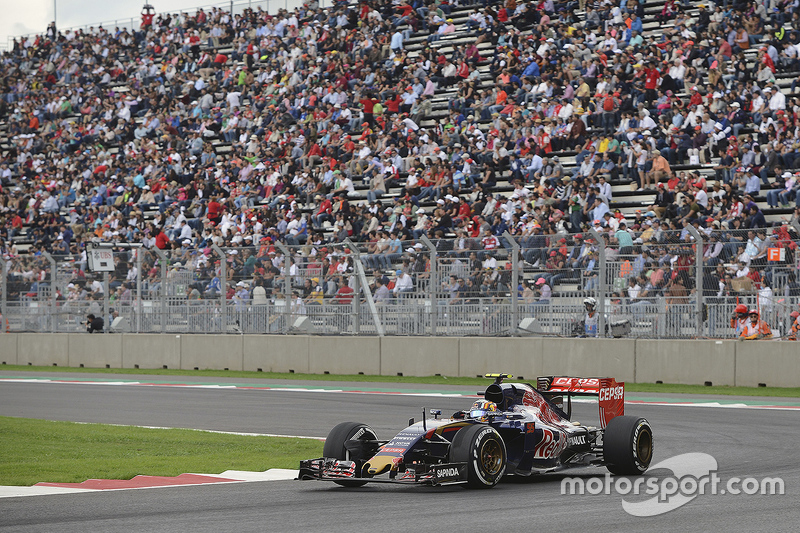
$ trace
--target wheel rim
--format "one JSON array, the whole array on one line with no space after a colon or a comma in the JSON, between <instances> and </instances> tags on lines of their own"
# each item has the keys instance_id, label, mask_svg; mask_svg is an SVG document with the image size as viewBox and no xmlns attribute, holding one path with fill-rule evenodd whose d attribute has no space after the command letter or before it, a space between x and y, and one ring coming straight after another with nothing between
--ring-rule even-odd
<instances>
[{"instance_id":1,"label":"wheel rim","mask_svg":"<svg viewBox=\"0 0 800 533\"><path fill-rule=\"evenodd\" d=\"M650 462L652 455L652 433L647 429L643 429L639 434L636 445L637 457L639 458L640 462L646 465Z\"/></svg>"},{"instance_id":2,"label":"wheel rim","mask_svg":"<svg viewBox=\"0 0 800 533\"><path fill-rule=\"evenodd\" d=\"M493 438L483 443L480 452L480 461L482 469L485 472L489 475L495 475L499 473L502 468L503 460L503 452L499 442Z\"/></svg>"}]
</instances>

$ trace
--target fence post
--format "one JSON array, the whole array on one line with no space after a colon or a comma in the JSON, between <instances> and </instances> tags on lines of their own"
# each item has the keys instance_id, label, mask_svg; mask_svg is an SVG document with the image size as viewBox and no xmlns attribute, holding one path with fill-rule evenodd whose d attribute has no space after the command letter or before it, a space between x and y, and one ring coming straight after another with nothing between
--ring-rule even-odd
<instances>
[{"instance_id":1,"label":"fence post","mask_svg":"<svg viewBox=\"0 0 800 533\"><path fill-rule=\"evenodd\" d=\"M354 273L353 279L355 284L354 291L354 297L351 303L351 312L353 315L354 334L359 335L361 330L360 317L360 309L361 305L360 301L362 288L362 282L361 277ZM358 249L348 237L344 242L353 255L355 270L355 264L360 261L360 254ZM365 281L363 288L365 292L368 290L368 285Z\"/></svg>"},{"instance_id":2,"label":"fence post","mask_svg":"<svg viewBox=\"0 0 800 533\"><path fill-rule=\"evenodd\" d=\"M344 241L354 255L354 265L357 276L360 282L360 286L363 290L366 301L372 315L377 335L381 337L385 335L378 311L371 293L363 264L360 257L360 252L355 244L349 238ZM359 315L360 313L360 302L359 304Z\"/></svg>"},{"instance_id":3,"label":"fence post","mask_svg":"<svg viewBox=\"0 0 800 533\"><path fill-rule=\"evenodd\" d=\"M420 239L430 252L430 290L431 312L431 335L436 337L439 310L438 308L437 291L439 282L437 265L438 259L437 249L427 236L423 234Z\"/></svg>"},{"instance_id":4,"label":"fence post","mask_svg":"<svg viewBox=\"0 0 800 533\"><path fill-rule=\"evenodd\" d=\"M276 240L275 245L284 255L284 297L285 303L284 308L284 312L286 316L286 320L284 326L284 333L287 333L292 326L291 321L291 280L290 269L292 261L291 252L282 242Z\"/></svg>"},{"instance_id":5,"label":"fence post","mask_svg":"<svg viewBox=\"0 0 800 533\"><path fill-rule=\"evenodd\" d=\"M56 291L57 263L50 253L44 251L43 254L51 265L50 276L50 332L53 333L56 331L57 310Z\"/></svg>"},{"instance_id":6,"label":"fence post","mask_svg":"<svg viewBox=\"0 0 800 533\"><path fill-rule=\"evenodd\" d=\"M689 224L686 228L695 241L695 306L696 336L701 336L703 325L703 315L702 311L703 301L703 270L704 240L701 234L693 225Z\"/></svg>"},{"instance_id":7,"label":"fence post","mask_svg":"<svg viewBox=\"0 0 800 533\"><path fill-rule=\"evenodd\" d=\"M161 270L159 296L161 300L160 305L161 309L160 314L160 321L161 333L166 333L166 309L167 305L166 292L167 263L168 259L165 253L160 249L154 246L151 250L155 251L159 258L160 262L160 272Z\"/></svg>"},{"instance_id":8,"label":"fence post","mask_svg":"<svg viewBox=\"0 0 800 533\"><path fill-rule=\"evenodd\" d=\"M354 289L354 297L351 303L351 313L354 315L353 318L354 333L359 336L361 328L360 321L360 309L361 287L361 281L359 276L355 275L353 277L355 286Z\"/></svg>"},{"instance_id":9,"label":"fence post","mask_svg":"<svg viewBox=\"0 0 800 533\"><path fill-rule=\"evenodd\" d=\"M598 244L598 299L598 336L602 337L607 335L606 334L605 300L607 292L606 288L607 282L606 276L607 274L607 268L605 254L605 241L601 236L594 228L590 228L589 232Z\"/></svg>"},{"instance_id":10,"label":"fence post","mask_svg":"<svg viewBox=\"0 0 800 533\"><path fill-rule=\"evenodd\" d=\"M512 325L511 335L517 336L518 328L520 322L519 317L519 300L518 296L519 276L519 259L520 247L512 235L507 231L502 235L509 243L512 248L512 261L511 284Z\"/></svg>"},{"instance_id":11,"label":"fence post","mask_svg":"<svg viewBox=\"0 0 800 533\"><path fill-rule=\"evenodd\" d=\"M221 333L227 333L228 329L227 312L227 299L226 295L227 291L227 267L225 253L218 245L212 244L212 249L220 258L220 303Z\"/></svg>"},{"instance_id":12,"label":"fence post","mask_svg":"<svg viewBox=\"0 0 800 533\"><path fill-rule=\"evenodd\" d=\"M104 317L103 318L104 322L104 326L103 333L105 334L109 333L111 323L110 325L109 296L109 275L106 270L103 274L104 293L103 310Z\"/></svg>"},{"instance_id":13,"label":"fence post","mask_svg":"<svg viewBox=\"0 0 800 533\"><path fill-rule=\"evenodd\" d=\"M136 332L141 333L142 311L142 299L141 288L142 266L142 248L134 249L136 256L136 266L137 270L136 287Z\"/></svg>"},{"instance_id":14,"label":"fence post","mask_svg":"<svg viewBox=\"0 0 800 533\"><path fill-rule=\"evenodd\" d=\"M8 269L7 260L4 256L0 256L0 260L2 263L2 278L0 281L0 290L2 293L2 300L0 300L0 313L2 313L2 319L7 322L9 317L7 306L8 301L7 298L7 291Z\"/></svg>"}]
</instances>

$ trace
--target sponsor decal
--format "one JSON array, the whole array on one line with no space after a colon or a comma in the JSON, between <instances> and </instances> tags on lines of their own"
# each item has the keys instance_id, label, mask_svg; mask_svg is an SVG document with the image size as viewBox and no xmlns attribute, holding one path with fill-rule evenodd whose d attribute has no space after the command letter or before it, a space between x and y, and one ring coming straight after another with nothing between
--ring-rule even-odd
<instances>
[{"instance_id":1,"label":"sponsor decal","mask_svg":"<svg viewBox=\"0 0 800 533\"><path fill-rule=\"evenodd\" d=\"M610 420L617 416L624 416L624 382L617 383L613 378L605 378L601 380L601 388L598 394L601 427L605 428Z\"/></svg>"},{"instance_id":2,"label":"sponsor decal","mask_svg":"<svg viewBox=\"0 0 800 533\"><path fill-rule=\"evenodd\" d=\"M437 478L459 478L461 474L459 467L444 467L442 468L437 468L435 471Z\"/></svg>"},{"instance_id":3,"label":"sponsor decal","mask_svg":"<svg viewBox=\"0 0 800 533\"><path fill-rule=\"evenodd\" d=\"M567 442L568 442L568 446L572 446L585 445L586 443L586 436L584 435L578 435L576 436L572 436L568 437Z\"/></svg>"},{"instance_id":4,"label":"sponsor decal","mask_svg":"<svg viewBox=\"0 0 800 533\"><path fill-rule=\"evenodd\" d=\"M600 380L597 378L582 378L556 377L550 389L552 391L574 392L581 393L597 393L600 386Z\"/></svg>"},{"instance_id":5,"label":"sponsor decal","mask_svg":"<svg viewBox=\"0 0 800 533\"><path fill-rule=\"evenodd\" d=\"M407 450L405 448L389 447L385 447L381 449L381 453L390 453L388 454L395 453L403 453Z\"/></svg>"},{"instance_id":6,"label":"sponsor decal","mask_svg":"<svg viewBox=\"0 0 800 533\"><path fill-rule=\"evenodd\" d=\"M542 438L536 445L534 453L534 458L539 459L550 459L558 456L566 448L566 440L561 433L546 428L542 428Z\"/></svg>"},{"instance_id":7,"label":"sponsor decal","mask_svg":"<svg viewBox=\"0 0 800 533\"><path fill-rule=\"evenodd\" d=\"M624 386L617 386L612 388L601 388L599 395L599 401L616 400L621 400L624 396Z\"/></svg>"}]
</instances>

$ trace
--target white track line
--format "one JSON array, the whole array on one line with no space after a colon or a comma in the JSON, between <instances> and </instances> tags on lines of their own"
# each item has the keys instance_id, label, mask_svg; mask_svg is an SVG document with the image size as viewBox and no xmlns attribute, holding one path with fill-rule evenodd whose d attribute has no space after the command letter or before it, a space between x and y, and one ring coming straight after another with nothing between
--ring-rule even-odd
<instances>
[{"instance_id":1,"label":"white track line","mask_svg":"<svg viewBox=\"0 0 800 533\"><path fill-rule=\"evenodd\" d=\"M323 441L326 439L321 437L294 435L276 434L263 433L241 432L214 430L193 428L171 427L148 426L140 425L112 424L102 424L105 425L119 427L131 427L147 429L172 430L172 429L221 434L226 434L242 436L267 437L305 439ZM77 424L96 424L92 422L73 422Z\"/></svg>"}]
</instances>

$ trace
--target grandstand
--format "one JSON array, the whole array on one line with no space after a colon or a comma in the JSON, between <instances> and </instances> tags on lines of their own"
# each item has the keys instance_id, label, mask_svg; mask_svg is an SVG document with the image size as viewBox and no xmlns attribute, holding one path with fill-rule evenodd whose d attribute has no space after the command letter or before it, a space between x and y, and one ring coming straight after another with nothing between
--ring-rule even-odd
<instances>
[{"instance_id":1,"label":"grandstand","mask_svg":"<svg viewBox=\"0 0 800 533\"><path fill-rule=\"evenodd\" d=\"M652 317L667 316L669 293L683 256L697 252L696 231L722 250L685 268L687 288L717 302L671 294L687 316L707 305L721 305L716 326L725 322L732 299L744 298L758 306L764 286L789 298L774 308L773 320L786 322L797 295L797 126L798 36L789 15L766 11L758 2L737 2L725 7L653 2L508 2L504 3L366 2L267 14L258 7L231 18L223 8L155 17L152 25L133 32L47 33L17 41L4 56L0 132L2 152L2 244L9 285L2 302L51 302L51 312L69 298L69 285L81 287L80 302L109 292L87 289L83 245L91 240L143 243L148 254L119 253L118 284L142 298L142 277L152 270L155 297L218 299L220 290L207 290L214 277L230 283L225 307L255 300L254 288L263 283L283 304L295 288L307 299L318 285L325 304L345 285L376 294L380 286L396 286L394 272L404 269L414 278L410 294L429 308L455 294L458 301L502 306L512 300L517 311L489 333L515 331L521 301L576 313L585 295L599 296L603 307L619 306L641 335L665 336ZM653 286L640 314L630 310L629 276L648 273L635 283L644 289L657 266L667 270L663 284ZM170 294L158 260L162 253L188 280ZM256 258L256 266L228 258L228 272L215 265L212 245ZM364 279L357 282L352 260L339 271L325 271L337 251L363 261ZM670 335L713 335L712 328L689 320ZM778 264L765 262L767 245L786 250ZM456 271L457 290L431 272L441 277ZM473 252L477 266L453 268L457 259L468 263ZM521 286L514 291L511 275L486 274L509 269ZM432 254L414 271L420 250ZM764 238L747 231L768 227ZM563 320L552 332L569 333ZM465 333L487 332L484 323ZM267 260L270 252L290 261Z\"/></svg>"}]
</instances>

